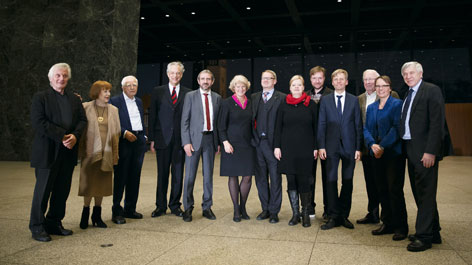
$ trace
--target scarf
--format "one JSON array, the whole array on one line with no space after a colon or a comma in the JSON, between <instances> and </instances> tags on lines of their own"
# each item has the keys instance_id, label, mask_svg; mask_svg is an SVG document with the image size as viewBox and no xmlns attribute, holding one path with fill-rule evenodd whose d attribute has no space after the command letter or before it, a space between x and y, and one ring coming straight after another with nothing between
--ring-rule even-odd
<instances>
[{"instance_id":1,"label":"scarf","mask_svg":"<svg viewBox=\"0 0 472 265\"><path fill-rule=\"evenodd\" d=\"M311 99L304 91L300 98L294 98L291 93L286 96L286 103L291 105L295 105L300 103L303 102L303 105L308 106L310 102Z\"/></svg>"}]
</instances>

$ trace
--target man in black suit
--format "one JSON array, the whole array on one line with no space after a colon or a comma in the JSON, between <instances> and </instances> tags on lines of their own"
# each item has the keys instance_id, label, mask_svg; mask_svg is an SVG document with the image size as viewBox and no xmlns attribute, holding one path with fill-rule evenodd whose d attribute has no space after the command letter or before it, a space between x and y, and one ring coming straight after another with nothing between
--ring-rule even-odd
<instances>
[{"instance_id":1,"label":"man in black suit","mask_svg":"<svg viewBox=\"0 0 472 265\"><path fill-rule=\"evenodd\" d=\"M285 94L275 90L274 86L277 82L277 77L275 72L271 70L266 70L262 73L261 80L262 91L254 93L251 97L253 110L253 119L254 123L253 130L253 144L256 149L257 160L255 173L255 177L258 193L262 208L262 212L257 216L256 220L263 220L269 218L269 223L276 223L279 221L278 214L281 208L282 196L281 174L277 173L277 161L274 155L274 149L273 140L277 111L280 104L285 98Z\"/></svg>"},{"instance_id":2,"label":"man in black suit","mask_svg":"<svg viewBox=\"0 0 472 265\"><path fill-rule=\"evenodd\" d=\"M332 74L332 84L335 89L334 93L328 95L321 98L320 105L318 132L318 137L319 155L321 159L326 160L327 176L328 216L328 221L320 227L323 231L341 225L350 229L354 228L353 224L348 220L351 208L353 184L353 176L356 161L360 160L361 155L362 129L362 123L359 104L357 97L346 92L345 89L348 83L348 72L342 69L337 69ZM342 187L338 198L337 182L338 178L338 168L340 160L342 160Z\"/></svg>"},{"instance_id":3,"label":"man in black suit","mask_svg":"<svg viewBox=\"0 0 472 265\"><path fill-rule=\"evenodd\" d=\"M408 86L409 90L403 104L400 126L400 134L403 140L404 151L408 160L408 171L412 190L418 210L416 222L416 234L408 236L411 242L406 248L410 251L423 251L432 247L432 243L440 244L441 242L439 218L436 199L438 175L438 165L444 154L443 142L445 138L445 111L444 100L440 88L433 84L423 81L423 69L420 63L414 61L405 63L402 67L401 72L405 82Z\"/></svg>"},{"instance_id":4,"label":"man in black suit","mask_svg":"<svg viewBox=\"0 0 472 265\"><path fill-rule=\"evenodd\" d=\"M314 66L310 71L310 81L314 89L309 90L307 93L316 104L317 108L317 113L319 114L320 101L321 97L325 96L333 92L330 88L324 85L325 82L326 70L324 67L318 66ZM321 166L322 180L323 202L323 219L327 219L327 204L327 192L326 187L327 179L326 160L320 160ZM313 161L313 183L311 188L312 190L312 209L309 210L310 218L315 218L315 194L316 174L318 159Z\"/></svg>"},{"instance_id":5,"label":"man in black suit","mask_svg":"<svg viewBox=\"0 0 472 265\"><path fill-rule=\"evenodd\" d=\"M122 224L126 223L125 217L133 219L142 219L142 214L135 211L138 198L141 171L146 147L146 137L144 129L143 116L143 104L140 98L136 97L138 89L138 80L133 76L127 76L122 79L122 85L123 93L111 98L110 103L117 107L119 112L122 137L120 137L119 148L119 159L118 163L114 168L114 185L113 196L112 221L117 224ZM123 194L126 189L126 196L124 202L124 209L121 205Z\"/></svg>"},{"instance_id":6,"label":"man in black suit","mask_svg":"<svg viewBox=\"0 0 472 265\"><path fill-rule=\"evenodd\" d=\"M167 75L169 79L169 83L165 85L155 88L152 94L149 122L149 139L151 143L150 147L151 151L156 153L158 169L156 196L156 208L152 213L152 217L157 217L165 214L167 209L167 193L169 181L169 172L171 172L171 191L168 205L172 214L181 217L183 212L180 207L181 205L180 200L182 193L183 174L184 168L185 154L181 142L181 122L182 110L185 94L191 90L180 85L181 79L185 70L183 65L180 61L172 62L167 65Z\"/></svg>"},{"instance_id":7,"label":"man in black suit","mask_svg":"<svg viewBox=\"0 0 472 265\"><path fill-rule=\"evenodd\" d=\"M87 124L87 120L80 98L65 90L71 75L71 70L69 65L65 63L58 63L51 67L48 74L51 88L35 94L32 100L31 113L31 120L34 131L31 158L31 167L35 168L36 181L32 203L29 227L32 233L32 237L37 241L46 242L51 240L50 234L67 236L72 234L72 231L64 228L61 222L65 215L66 203L70 190L72 176L74 168L77 163L78 149L77 143ZM49 205L47 216L43 217Z\"/></svg>"}]
</instances>

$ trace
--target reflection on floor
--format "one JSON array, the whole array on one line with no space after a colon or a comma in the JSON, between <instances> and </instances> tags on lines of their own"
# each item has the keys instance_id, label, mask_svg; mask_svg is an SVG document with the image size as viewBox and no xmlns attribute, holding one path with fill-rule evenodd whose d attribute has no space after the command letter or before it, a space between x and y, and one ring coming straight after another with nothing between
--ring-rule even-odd
<instances>
[{"instance_id":1,"label":"reflection on floor","mask_svg":"<svg viewBox=\"0 0 472 265\"><path fill-rule=\"evenodd\" d=\"M291 228L287 223L292 214L285 191L279 223L271 224L266 221L257 221L255 217L261 210L255 184L253 184L247 207L251 219L236 223L232 221L233 211L227 185L227 179L219 176L219 156L216 160L214 183L214 204L212 208L217 217L214 222L201 217L202 176L200 170L195 188L196 207L193 216L193 222L186 223L171 214L151 219L151 213L155 208L156 170L155 155L147 153L144 164L137 210L146 216L141 220L127 220L127 224L117 226L111 222L111 197L104 198L103 218L110 228L104 229L90 227L84 231L78 227L82 206L82 197L77 197L79 168L74 171L72 190L68 201L64 226L73 230L75 235L67 237L53 236L53 242L40 243L33 240L28 229L29 213L34 184L34 173L27 162L0 162L0 264L472 264L472 162L472 157L447 157L440 165L438 204L442 227L443 245L433 245L433 249L420 253L406 252L407 241L393 242L390 235L374 236L370 233L377 225L355 225L354 231L341 227L326 231L320 231L322 207L321 184L316 187L317 215L310 228L304 228L300 225ZM366 214L367 201L361 163L357 163L355 172L353 202L350 220L354 223ZM410 231L414 232L416 209L407 176L404 189L406 197ZM283 191L287 187L284 176ZM320 184L320 171L316 182ZM108 244L113 246L101 247Z\"/></svg>"}]
</instances>

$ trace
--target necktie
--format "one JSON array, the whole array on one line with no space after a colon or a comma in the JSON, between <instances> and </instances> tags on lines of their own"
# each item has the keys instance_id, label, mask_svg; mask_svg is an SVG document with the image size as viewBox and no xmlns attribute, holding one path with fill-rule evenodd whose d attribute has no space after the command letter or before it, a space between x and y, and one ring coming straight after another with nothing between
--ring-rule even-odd
<instances>
[{"instance_id":1,"label":"necktie","mask_svg":"<svg viewBox=\"0 0 472 265\"><path fill-rule=\"evenodd\" d=\"M171 97L173 105L175 105L177 103L177 99L176 88L174 85L172 92Z\"/></svg>"},{"instance_id":2,"label":"necktie","mask_svg":"<svg viewBox=\"0 0 472 265\"><path fill-rule=\"evenodd\" d=\"M410 88L408 92L408 94L405 100L405 103L402 110L401 120L400 133L400 137L403 137L405 133L406 119L407 114L410 106L412 93L413 93L413 89Z\"/></svg>"},{"instance_id":3,"label":"necktie","mask_svg":"<svg viewBox=\"0 0 472 265\"><path fill-rule=\"evenodd\" d=\"M264 92L263 95L263 99L264 103L267 103L268 99L267 97L269 93L270 92Z\"/></svg>"},{"instance_id":4,"label":"necktie","mask_svg":"<svg viewBox=\"0 0 472 265\"><path fill-rule=\"evenodd\" d=\"M208 93L204 93L205 99L205 113L207 126L205 127L207 127L207 131L211 131L211 124L210 117L209 104Z\"/></svg>"},{"instance_id":5,"label":"necktie","mask_svg":"<svg viewBox=\"0 0 472 265\"><path fill-rule=\"evenodd\" d=\"M342 115L342 105L341 101L342 95L337 95L336 97L338 98L337 103L337 108L338 114L341 119Z\"/></svg>"}]
</instances>

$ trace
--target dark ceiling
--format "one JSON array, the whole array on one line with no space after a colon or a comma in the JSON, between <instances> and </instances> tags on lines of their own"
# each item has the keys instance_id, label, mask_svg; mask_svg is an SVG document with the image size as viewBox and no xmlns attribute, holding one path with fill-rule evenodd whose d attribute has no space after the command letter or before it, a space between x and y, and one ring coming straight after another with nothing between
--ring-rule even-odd
<instances>
[{"instance_id":1,"label":"dark ceiling","mask_svg":"<svg viewBox=\"0 0 472 265\"><path fill-rule=\"evenodd\" d=\"M142 0L139 38L138 63L153 63L174 60L186 61L190 60L244 58L293 54L334 53L426 49L457 47L466 47L470 49L472 42L472 0L466 0L321 0L275 0L271 1L241 0Z\"/></svg>"}]
</instances>

